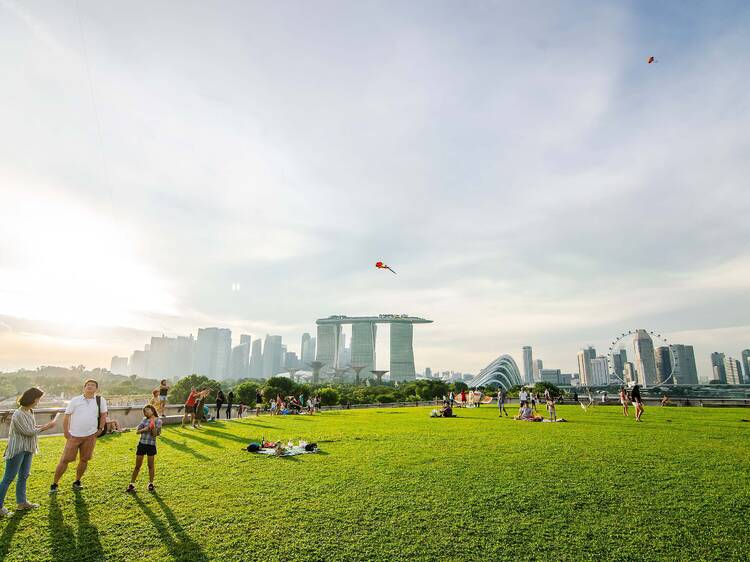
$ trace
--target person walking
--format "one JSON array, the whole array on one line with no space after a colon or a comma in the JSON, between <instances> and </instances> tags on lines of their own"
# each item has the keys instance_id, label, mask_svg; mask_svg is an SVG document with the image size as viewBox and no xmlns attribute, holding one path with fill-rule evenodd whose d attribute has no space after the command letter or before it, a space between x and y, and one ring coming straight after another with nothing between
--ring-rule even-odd
<instances>
[{"instance_id":1,"label":"person walking","mask_svg":"<svg viewBox=\"0 0 750 562\"><path fill-rule=\"evenodd\" d=\"M59 417L59 413L47 424L40 426L36 425L33 410L38 404L44 393L40 389L32 387L24 392L17 402L19 406L12 415L10 422L9 437L4 455L5 463L5 471L0 486L0 516L9 517L14 514L3 505L10 484L18 477L15 490L17 510L27 510L39 508L39 504L27 502L26 486L30 471L33 455L38 453L38 435L42 432L53 427Z\"/></svg>"},{"instance_id":2,"label":"person walking","mask_svg":"<svg viewBox=\"0 0 750 562\"><path fill-rule=\"evenodd\" d=\"M225 400L225 396L221 389L219 389L216 399L216 420L220 419L222 405L224 404Z\"/></svg>"},{"instance_id":3,"label":"person walking","mask_svg":"<svg viewBox=\"0 0 750 562\"><path fill-rule=\"evenodd\" d=\"M628 409L628 400L627 393L624 386L621 386L619 393L619 399L621 404L623 408L623 414L626 418L629 416Z\"/></svg>"},{"instance_id":4,"label":"person walking","mask_svg":"<svg viewBox=\"0 0 750 562\"><path fill-rule=\"evenodd\" d=\"M147 460L149 476L148 492L155 492L154 482L155 472L156 438L161 433L162 422L159 418L156 408L150 405L146 405L143 409L144 418L137 427L136 431L140 436L136 451L136 463L131 478L131 482L125 491L131 493L135 491L135 484L143 462L143 457L147 455Z\"/></svg>"},{"instance_id":5,"label":"person walking","mask_svg":"<svg viewBox=\"0 0 750 562\"><path fill-rule=\"evenodd\" d=\"M167 397L169 389L168 382L166 379L160 380L159 394L159 398L160 402L159 407L159 412L162 417L166 417L165 411L167 403Z\"/></svg>"},{"instance_id":6,"label":"person walking","mask_svg":"<svg viewBox=\"0 0 750 562\"><path fill-rule=\"evenodd\" d=\"M227 396L227 400L226 419L231 419L231 411L235 396L234 395L233 391L230 390L229 394Z\"/></svg>"},{"instance_id":7,"label":"person walking","mask_svg":"<svg viewBox=\"0 0 750 562\"><path fill-rule=\"evenodd\" d=\"M54 474L53 482L50 487L50 494L57 494L59 481L68 468L69 463L79 459L76 469L76 478L72 486L75 491L83 489L81 480L93 455L98 435L102 433L106 423L106 416L108 412L106 400L102 396L97 396L98 382L92 379L87 379L84 384L83 394L75 397L71 400L66 408L63 423L63 429L66 442L63 452Z\"/></svg>"},{"instance_id":8,"label":"person walking","mask_svg":"<svg viewBox=\"0 0 750 562\"><path fill-rule=\"evenodd\" d=\"M640 423L641 418L644 408L639 386L637 383L631 390L631 400L635 407L635 412L636 416L635 421Z\"/></svg>"},{"instance_id":9,"label":"person walking","mask_svg":"<svg viewBox=\"0 0 750 562\"><path fill-rule=\"evenodd\" d=\"M501 386L497 393L497 398L499 413L499 415L501 418L504 412L507 418L508 416L507 411L504 406L506 397L506 392Z\"/></svg>"}]
</instances>

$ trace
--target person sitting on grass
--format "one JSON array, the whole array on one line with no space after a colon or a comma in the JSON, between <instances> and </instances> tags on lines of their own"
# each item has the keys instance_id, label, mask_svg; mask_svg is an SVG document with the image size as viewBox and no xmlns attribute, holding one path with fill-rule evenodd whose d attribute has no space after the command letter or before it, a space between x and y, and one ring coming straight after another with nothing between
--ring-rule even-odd
<instances>
[{"instance_id":1,"label":"person sitting on grass","mask_svg":"<svg viewBox=\"0 0 750 562\"><path fill-rule=\"evenodd\" d=\"M144 455L146 455L148 460L149 481L148 490L152 492L155 491L154 482L155 471L156 439L161 430L162 422L158 415L157 409L151 405L146 405L143 409L144 418L137 427L136 433L140 434L140 438L136 452L136 463L131 478L131 482L125 491L131 493L135 491L135 484L143 462Z\"/></svg>"},{"instance_id":2,"label":"person sitting on grass","mask_svg":"<svg viewBox=\"0 0 750 562\"><path fill-rule=\"evenodd\" d=\"M529 421L538 422L542 421L543 417L535 415L529 405L526 405L520 409L518 415L514 417L514 420L521 421Z\"/></svg>"},{"instance_id":3,"label":"person sitting on grass","mask_svg":"<svg viewBox=\"0 0 750 562\"><path fill-rule=\"evenodd\" d=\"M661 397L660 406L667 406L671 404L671 402L669 398L665 392Z\"/></svg>"},{"instance_id":4,"label":"person sitting on grass","mask_svg":"<svg viewBox=\"0 0 750 562\"><path fill-rule=\"evenodd\" d=\"M108 416L107 415L105 423L106 429L106 433L120 433L128 431L122 428L117 420Z\"/></svg>"}]
</instances>

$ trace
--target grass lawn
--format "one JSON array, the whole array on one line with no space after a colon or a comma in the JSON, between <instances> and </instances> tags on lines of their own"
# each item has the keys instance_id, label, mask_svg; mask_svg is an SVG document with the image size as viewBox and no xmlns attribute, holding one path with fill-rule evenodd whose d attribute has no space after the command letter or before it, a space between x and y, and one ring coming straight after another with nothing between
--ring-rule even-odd
<instances>
[{"instance_id":1,"label":"grass lawn","mask_svg":"<svg viewBox=\"0 0 750 562\"><path fill-rule=\"evenodd\" d=\"M426 408L337 411L313 416L265 417L204 425L204 430L167 428L160 439L157 460L157 494L146 493L147 471L140 473L137 496L124 493L134 461L135 434L131 432L101 439L80 493L71 492L72 469L65 475L57 498L46 494L64 439L42 438L29 482L29 499L42 504L37 511L0 522L0 560L372 560L533 560L653 560L748 559L750 555L750 422L750 410L648 407L641 425L623 417L613 405L586 414L577 406L561 406L557 413L571 421L566 424L538 424L498 419L496 407L458 410L458 419L430 419ZM246 453L243 446L261 438L317 441L324 453L281 459ZM5 504L15 506L13 485Z\"/></svg>"}]
</instances>

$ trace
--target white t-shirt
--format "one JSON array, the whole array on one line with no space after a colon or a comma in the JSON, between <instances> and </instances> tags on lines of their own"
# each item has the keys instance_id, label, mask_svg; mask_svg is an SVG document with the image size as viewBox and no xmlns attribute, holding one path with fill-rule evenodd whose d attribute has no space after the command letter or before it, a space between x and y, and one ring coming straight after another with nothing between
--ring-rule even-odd
<instances>
[{"instance_id":1,"label":"white t-shirt","mask_svg":"<svg viewBox=\"0 0 750 562\"><path fill-rule=\"evenodd\" d=\"M87 399L82 395L73 397L66 408L65 414L71 414L69 429L70 434L75 437L87 437L97 432L99 425L99 408L97 407L96 398ZM105 415L108 411L105 399L101 396L101 413Z\"/></svg>"}]
</instances>

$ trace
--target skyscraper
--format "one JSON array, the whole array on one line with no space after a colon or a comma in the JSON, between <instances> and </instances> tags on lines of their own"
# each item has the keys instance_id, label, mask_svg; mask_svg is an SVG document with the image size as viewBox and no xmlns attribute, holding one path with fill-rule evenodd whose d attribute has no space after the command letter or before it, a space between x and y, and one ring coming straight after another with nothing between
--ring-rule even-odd
<instances>
[{"instance_id":1,"label":"skyscraper","mask_svg":"<svg viewBox=\"0 0 750 562\"><path fill-rule=\"evenodd\" d=\"M711 355L711 363L713 368L714 380L718 380L722 384L727 384L727 379L726 372L724 363L725 355L724 353L716 352L712 352Z\"/></svg>"},{"instance_id":2,"label":"skyscraper","mask_svg":"<svg viewBox=\"0 0 750 562\"><path fill-rule=\"evenodd\" d=\"M724 367L726 379L727 384L735 385L742 384L742 379L741 366L739 361L731 357L726 357L724 361Z\"/></svg>"},{"instance_id":3,"label":"skyscraper","mask_svg":"<svg viewBox=\"0 0 750 562\"><path fill-rule=\"evenodd\" d=\"M248 344L248 347L250 347L252 342L252 335L242 334L240 337L240 344Z\"/></svg>"},{"instance_id":4,"label":"skyscraper","mask_svg":"<svg viewBox=\"0 0 750 562\"><path fill-rule=\"evenodd\" d=\"M695 360L694 349L689 345L675 344L670 346L675 364L673 367L674 375L674 379L673 384L682 385L695 385L699 384Z\"/></svg>"},{"instance_id":5,"label":"skyscraper","mask_svg":"<svg viewBox=\"0 0 750 562\"><path fill-rule=\"evenodd\" d=\"M314 353L311 353L310 345L311 337L310 333L303 333L301 340L300 355L300 359L303 364L303 368L309 369L308 363L314 361Z\"/></svg>"},{"instance_id":6,"label":"skyscraper","mask_svg":"<svg viewBox=\"0 0 750 562\"><path fill-rule=\"evenodd\" d=\"M746 349L741 352L741 356L742 360L741 360L743 371L743 384L750 384L750 349Z\"/></svg>"},{"instance_id":7,"label":"skyscraper","mask_svg":"<svg viewBox=\"0 0 750 562\"><path fill-rule=\"evenodd\" d=\"M129 363L129 374L134 375L145 377L146 373L148 358L148 352L145 350L135 350L131 356Z\"/></svg>"},{"instance_id":8,"label":"skyscraper","mask_svg":"<svg viewBox=\"0 0 750 562\"><path fill-rule=\"evenodd\" d=\"M638 381L638 375L634 363L628 361L624 363L623 372L623 377L626 383L634 383Z\"/></svg>"},{"instance_id":9,"label":"skyscraper","mask_svg":"<svg viewBox=\"0 0 750 562\"><path fill-rule=\"evenodd\" d=\"M275 335L266 335L263 348L263 378L270 378L282 372L283 359L282 342L281 336Z\"/></svg>"},{"instance_id":10,"label":"skyscraper","mask_svg":"<svg viewBox=\"0 0 750 562\"><path fill-rule=\"evenodd\" d=\"M648 387L657 384L656 368L654 350L652 338L646 330L638 329L633 342L635 353L635 362L638 375L638 382L644 386Z\"/></svg>"},{"instance_id":11,"label":"skyscraper","mask_svg":"<svg viewBox=\"0 0 750 562\"><path fill-rule=\"evenodd\" d=\"M624 365L627 361L627 357L625 349L621 349L618 351L612 351L611 358L613 370L619 379L624 379Z\"/></svg>"},{"instance_id":12,"label":"skyscraper","mask_svg":"<svg viewBox=\"0 0 750 562\"><path fill-rule=\"evenodd\" d=\"M364 366L363 372L368 376L370 371L376 369L376 348L377 324L370 322L352 322L352 327L351 350L350 361L352 365L359 366ZM391 331L391 342L393 339L393 331ZM322 342L319 335L318 342ZM318 350L322 350L322 343ZM393 324L390 329L393 330Z\"/></svg>"},{"instance_id":13,"label":"skyscraper","mask_svg":"<svg viewBox=\"0 0 750 562\"><path fill-rule=\"evenodd\" d=\"M543 368L543 362L540 358L533 361L533 379L535 383L541 381L541 371Z\"/></svg>"},{"instance_id":14,"label":"skyscraper","mask_svg":"<svg viewBox=\"0 0 750 562\"><path fill-rule=\"evenodd\" d=\"M672 372L672 359L669 347L663 346L655 348L655 363L657 384L662 384L667 382L670 384L675 384L671 378L667 381Z\"/></svg>"},{"instance_id":15,"label":"skyscraper","mask_svg":"<svg viewBox=\"0 0 750 562\"><path fill-rule=\"evenodd\" d=\"M250 344L246 339L246 342L232 348L231 357L231 366L228 374L228 378L244 378L248 376L249 370L249 364Z\"/></svg>"},{"instance_id":16,"label":"skyscraper","mask_svg":"<svg viewBox=\"0 0 750 562\"><path fill-rule=\"evenodd\" d=\"M231 340L231 330L213 327L199 329L196 344L194 372L198 374L217 380L221 380L227 378L230 367L232 349Z\"/></svg>"},{"instance_id":17,"label":"skyscraper","mask_svg":"<svg viewBox=\"0 0 750 562\"><path fill-rule=\"evenodd\" d=\"M192 334L189 336L177 336L175 344L175 349L174 370L171 376L176 379L187 376L193 373L195 347L196 343Z\"/></svg>"},{"instance_id":18,"label":"skyscraper","mask_svg":"<svg viewBox=\"0 0 750 562\"><path fill-rule=\"evenodd\" d=\"M262 340L258 338L252 342L252 351L249 363L250 378L259 379L263 378L263 363L262 344Z\"/></svg>"},{"instance_id":19,"label":"skyscraper","mask_svg":"<svg viewBox=\"0 0 750 562\"><path fill-rule=\"evenodd\" d=\"M128 374L128 357L122 357L114 356L111 360L110 372L114 374L123 375Z\"/></svg>"},{"instance_id":20,"label":"skyscraper","mask_svg":"<svg viewBox=\"0 0 750 562\"><path fill-rule=\"evenodd\" d=\"M390 353L391 357L390 362L391 367L390 378L391 381L413 381L416 377L414 364L413 345L413 324L409 323L391 323L390 344Z\"/></svg>"},{"instance_id":21,"label":"skyscraper","mask_svg":"<svg viewBox=\"0 0 750 562\"><path fill-rule=\"evenodd\" d=\"M533 383L533 363L532 346L525 346L521 349L523 350L524 380L525 384Z\"/></svg>"},{"instance_id":22,"label":"skyscraper","mask_svg":"<svg viewBox=\"0 0 750 562\"><path fill-rule=\"evenodd\" d=\"M317 340L318 344L316 360L325 364L325 370L338 367L338 356L339 342L341 334L341 324L318 324L317 329ZM353 339L355 338L354 325L352 329ZM357 352L353 350L353 355Z\"/></svg>"},{"instance_id":23,"label":"skyscraper","mask_svg":"<svg viewBox=\"0 0 750 562\"><path fill-rule=\"evenodd\" d=\"M606 356L598 356L600 357L595 357L590 360L590 381L588 384L591 386L605 386L609 384L609 363Z\"/></svg>"},{"instance_id":24,"label":"skyscraper","mask_svg":"<svg viewBox=\"0 0 750 562\"><path fill-rule=\"evenodd\" d=\"M580 386L589 386L594 384L591 375L591 368L590 364L592 359L596 356L596 349L590 346L588 348L580 350L578 354L579 382Z\"/></svg>"}]
</instances>

